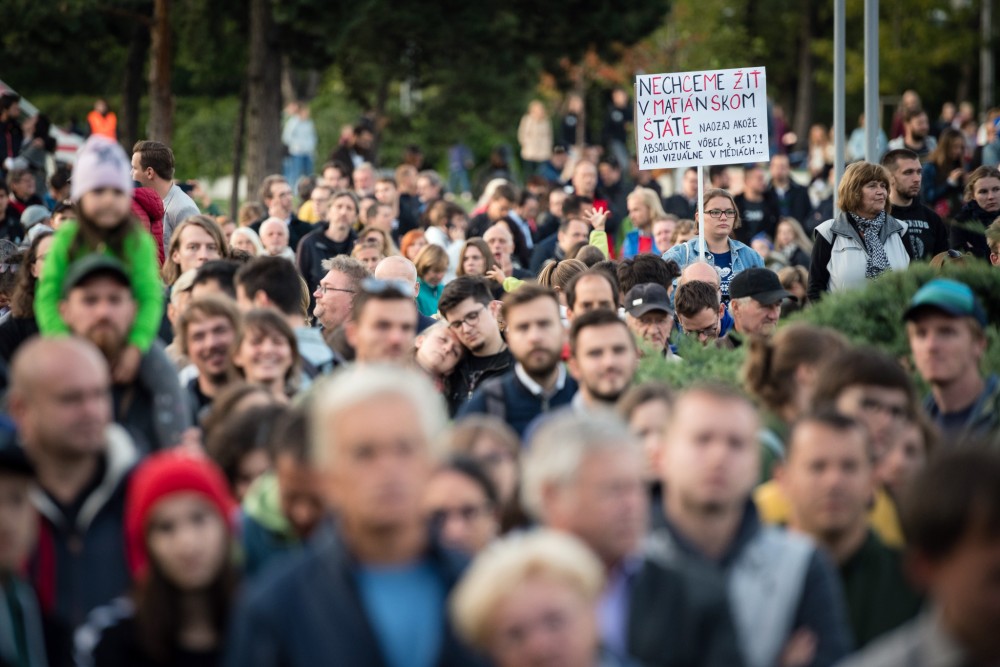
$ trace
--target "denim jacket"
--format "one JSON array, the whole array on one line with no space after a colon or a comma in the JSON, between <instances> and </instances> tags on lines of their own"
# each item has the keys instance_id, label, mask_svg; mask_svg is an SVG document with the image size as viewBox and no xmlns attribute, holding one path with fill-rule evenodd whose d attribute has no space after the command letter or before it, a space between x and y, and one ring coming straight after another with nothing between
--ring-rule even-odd
<instances>
[{"instance_id":1,"label":"denim jacket","mask_svg":"<svg viewBox=\"0 0 1000 667\"><path fill-rule=\"evenodd\" d=\"M729 238L729 249L731 253L731 269L734 276L742 271L751 268L764 266L763 258L754 250L741 242ZM675 246L663 253L662 259L675 261L681 269L698 260L700 237L696 237L682 244ZM714 258L706 243L705 258L710 265L714 266Z\"/></svg>"}]
</instances>

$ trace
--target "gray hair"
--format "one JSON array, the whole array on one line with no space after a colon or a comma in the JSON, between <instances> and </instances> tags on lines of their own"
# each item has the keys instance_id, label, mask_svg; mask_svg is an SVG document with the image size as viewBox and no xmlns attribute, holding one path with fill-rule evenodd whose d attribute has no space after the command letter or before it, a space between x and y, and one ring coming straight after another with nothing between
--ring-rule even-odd
<instances>
[{"instance_id":1,"label":"gray hair","mask_svg":"<svg viewBox=\"0 0 1000 667\"><path fill-rule=\"evenodd\" d=\"M416 371L389 365L374 364L345 368L317 384L309 403L309 435L311 460L319 468L329 467L338 446L326 426L332 418L349 418L351 408L390 396L400 397L411 404L419 416L419 427L429 448L429 455L435 461L441 461L447 456L443 437L447 424L447 413L443 399L425 375Z\"/></svg>"},{"instance_id":2,"label":"gray hair","mask_svg":"<svg viewBox=\"0 0 1000 667\"><path fill-rule=\"evenodd\" d=\"M641 456L640 444L622 421L612 414L604 416L581 416L572 414L554 416L544 422L531 438L522 462L521 500L526 510L537 519L544 521L543 504L544 489L551 485L567 486L575 482L579 469L587 455L599 452L614 451L627 455Z\"/></svg>"},{"instance_id":3,"label":"gray hair","mask_svg":"<svg viewBox=\"0 0 1000 667\"><path fill-rule=\"evenodd\" d=\"M362 263L348 255L339 255L323 260L321 264L322 268L327 271L334 271L346 275L351 281L352 285L356 290L360 285L361 281L371 276Z\"/></svg>"}]
</instances>

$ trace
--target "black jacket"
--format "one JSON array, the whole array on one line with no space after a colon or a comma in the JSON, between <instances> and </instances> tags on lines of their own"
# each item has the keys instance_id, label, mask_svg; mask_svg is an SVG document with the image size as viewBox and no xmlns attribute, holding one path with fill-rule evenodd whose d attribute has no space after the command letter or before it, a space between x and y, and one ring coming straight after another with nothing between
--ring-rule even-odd
<instances>
[{"instance_id":1,"label":"black jacket","mask_svg":"<svg viewBox=\"0 0 1000 667\"><path fill-rule=\"evenodd\" d=\"M783 197L779 196L772 183L766 192L766 196L778 202L780 215L791 217L804 226L812 211L812 206L807 188L791 180L789 186Z\"/></svg>"},{"instance_id":2,"label":"black jacket","mask_svg":"<svg viewBox=\"0 0 1000 667\"><path fill-rule=\"evenodd\" d=\"M737 195L734 199L740 214L741 224L739 228L735 230L735 238L749 246L753 237L760 233L766 233L773 241L777 225L781 217L780 205L774 192L765 191L762 202L755 202L752 207L762 207L762 218L758 220L748 219L748 203L744 194Z\"/></svg>"},{"instance_id":3,"label":"black jacket","mask_svg":"<svg viewBox=\"0 0 1000 667\"><path fill-rule=\"evenodd\" d=\"M627 637L628 652L647 667L739 667L743 663L730 610L724 579L694 560L677 553L664 553L656 539L648 542L640 572L629 582L629 597Z\"/></svg>"},{"instance_id":4,"label":"black jacket","mask_svg":"<svg viewBox=\"0 0 1000 667\"><path fill-rule=\"evenodd\" d=\"M224 664L233 667L312 667L329 664L371 667L386 667L386 661L358 590L355 574L358 565L335 530L323 529L322 533L304 551L277 564L252 585L235 611ZM437 663L437 667L475 667L484 663L455 637L448 619L444 618L443 640ZM466 565L464 560L432 543L426 556L447 590L453 589Z\"/></svg>"},{"instance_id":5,"label":"black jacket","mask_svg":"<svg viewBox=\"0 0 1000 667\"><path fill-rule=\"evenodd\" d=\"M955 223L951 226L949 238L951 247L964 253L969 251L976 257L989 260L989 249L985 237L985 230L996 218L1000 216L1000 212L988 212L981 208L976 201L968 201L955 218Z\"/></svg>"},{"instance_id":6,"label":"black jacket","mask_svg":"<svg viewBox=\"0 0 1000 667\"><path fill-rule=\"evenodd\" d=\"M558 243L558 235L554 234L534 245L531 257L529 268L536 276L546 262L551 259L564 259L565 255Z\"/></svg>"},{"instance_id":7,"label":"black jacket","mask_svg":"<svg viewBox=\"0 0 1000 667\"><path fill-rule=\"evenodd\" d=\"M697 198L689 201L682 193L677 193L667 198L663 201L663 207L665 212L676 216L681 219L693 219L697 210Z\"/></svg>"}]
</instances>

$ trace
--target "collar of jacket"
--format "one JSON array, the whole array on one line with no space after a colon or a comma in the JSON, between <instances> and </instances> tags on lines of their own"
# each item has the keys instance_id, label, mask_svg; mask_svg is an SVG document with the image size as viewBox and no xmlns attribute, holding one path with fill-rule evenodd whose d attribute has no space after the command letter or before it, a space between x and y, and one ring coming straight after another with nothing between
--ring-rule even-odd
<instances>
[{"instance_id":1,"label":"collar of jacket","mask_svg":"<svg viewBox=\"0 0 1000 667\"><path fill-rule=\"evenodd\" d=\"M831 233L851 238L864 248L864 240L856 227L852 224L846 212L841 211L835 219L831 229ZM891 235L897 233L902 233L904 229L903 225L892 216L887 214L885 221L879 231L879 236L880 240L884 245Z\"/></svg>"}]
</instances>

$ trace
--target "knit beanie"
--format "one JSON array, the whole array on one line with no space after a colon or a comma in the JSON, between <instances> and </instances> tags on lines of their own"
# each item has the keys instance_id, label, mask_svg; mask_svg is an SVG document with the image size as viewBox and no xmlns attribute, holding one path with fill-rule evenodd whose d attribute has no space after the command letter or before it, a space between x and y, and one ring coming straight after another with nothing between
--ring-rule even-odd
<instances>
[{"instance_id":1,"label":"knit beanie","mask_svg":"<svg viewBox=\"0 0 1000 667\"><path fill-rule=\"evenodd\" d=\"M132 190L131 164L122 147L116 142L100 135L91 135L77 154L71 178L71 199L77 203L85 193L102 188L113 188L131 196Z\"/></svg>"},{"instance_id":2,"label":"knit beanie","mask_svg":"<svg viewBox=\"0 0 1000 667\"><path fill-rule=\"evenodd\" d=\"M213 505L231 528L237 504L232 498L223 474L216 464L206 457L177 450L167 450L152 455L139 464L133 473L127 491L125 515L126 553L129 566L134 577L138 579L144 577L148 570L148 553L146 541L146 528L151 513L160 501L179 493L195 493L202 496Z\"/></svg>"}]
</instances>

